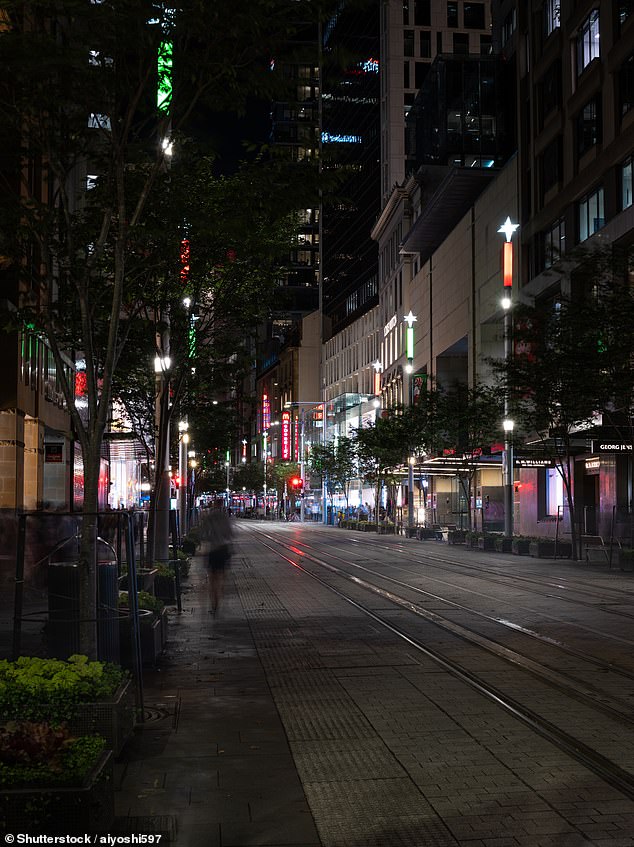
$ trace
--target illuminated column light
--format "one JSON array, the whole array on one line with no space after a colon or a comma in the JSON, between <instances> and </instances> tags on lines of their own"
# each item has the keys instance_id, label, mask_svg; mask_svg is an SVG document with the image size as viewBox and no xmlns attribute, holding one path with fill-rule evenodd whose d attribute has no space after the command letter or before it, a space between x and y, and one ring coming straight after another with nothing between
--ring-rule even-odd
<instances>
[{"instance_id":1,"label":"illuminated column light","mask_svg":"<svg viewBox=\"0 0 634 847\"><path fill-rule=\"evenodd\" d=\"M173 42L165 41L159 45L157 60L157 70L158 74L157 89L157 107L158 111L165 113L169 112L171 104L173 87L172 79L173 57Z\"/></svg>"}]
</instances>

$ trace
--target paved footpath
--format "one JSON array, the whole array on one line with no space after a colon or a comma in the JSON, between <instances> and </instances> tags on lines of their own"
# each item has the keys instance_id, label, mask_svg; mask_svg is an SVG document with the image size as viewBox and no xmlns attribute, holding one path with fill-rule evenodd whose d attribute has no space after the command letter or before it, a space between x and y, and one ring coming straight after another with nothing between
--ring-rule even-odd
<instances>
[{"instance_id":1,"label":"paved footpath","mask_svg":"<svg viewBox=\"0 0 634 847\"><path fill-rule=\"evenodd\" d=\"M258 544L246 525L238 528L234 559L219 616L211 616L203 558L195 558L183 601L183 614L171 614L167 654L159 669L146 674L145 698L149 717L118 765L116 799L120 833L164 832L176 847L465 847L634 847L634 803L572 763L570 759L411 649L354 608ZM380 600L374 606L397 621L401 613Z\"/></svg>"},{"instance_id":2,"label":"paved footpath","mask_svg":"<svg viewBox=\"0 0 634 847\"><path fill-rule=\"evenodd\" d=\"M251 844L272 847L314 847L321 844L292 757L289 744L254 644L252 633L234 579L247 566L237 551L218 616L212 617L203 558L195 557L184 592L182 614L171 613L167 651L159 670L145 672L145 702L148 718L118 763L115 801L120 833L164 833L166 843L194 847L246 847Z\"/></svg>"}]
</instances>

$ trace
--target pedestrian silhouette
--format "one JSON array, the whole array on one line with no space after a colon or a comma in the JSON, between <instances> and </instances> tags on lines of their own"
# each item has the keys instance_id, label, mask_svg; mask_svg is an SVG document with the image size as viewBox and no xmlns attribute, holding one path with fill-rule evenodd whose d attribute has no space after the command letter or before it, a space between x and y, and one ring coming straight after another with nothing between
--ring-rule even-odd
<instances>
[{"instance_id":1,"label":"pedestrian silhouette","mask_svg":"<svg viewBox=\"0 0 634 847\"><path fill-rule=\"evenodd\" d=\"M203 534L209 544L207 564L207 578L211 604L211 614L216 614L223 595L226 571L230 565L231 553L231 539L232 531L229 516L223 511L218 509L209 512L205 520Z\"/></svg>"}]
</instances>

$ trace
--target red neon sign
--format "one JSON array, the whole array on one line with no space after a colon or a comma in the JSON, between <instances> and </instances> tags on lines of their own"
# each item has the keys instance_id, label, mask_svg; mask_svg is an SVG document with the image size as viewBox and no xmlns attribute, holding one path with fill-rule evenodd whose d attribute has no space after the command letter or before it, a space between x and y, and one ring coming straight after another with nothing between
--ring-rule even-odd
<instances>
[{"instance_id":1,"label":"red neon sign","mask_svg":"<svg viewBox=\"0 0 634 847\"><path fill-rule=\"evenodd\" d=\"M270 428L271 420L270 400L267 394L263 394L262 401L262 429L267 430Z\"/></svg>"},{"instance_id":2,"label":"red neon sign","mask_svg":"<svg viewBox=\"0 0 634 847\"><path fill-rule=\"evenodd\" d=\"M299 421L296 417L294 424L295 453L295 461L299 461L300 446L299 441Z\"/></svg>"},{"instance_id":3,"label":"red neon sign","mask_svg":"<svg viewBox=\"0 0 634 847\"><path fill-rule=\"evenodd\" d=\"M287 461L291 459L291 413L287 411L282 412L281 433L281 446L282 460Z\"/></svg>"},{"instance_id":4,"label":"red neon sign","mask_svg":"<svg viewBox=\"0 0 634 847\"><path fill-rule=\"evenodd\" d=\"M190 242L187 238L181 240L180 255L181 268L180 271L180 277L181 283L185 284L188 282L190 273Z\"/></svg>"}]
</instances>

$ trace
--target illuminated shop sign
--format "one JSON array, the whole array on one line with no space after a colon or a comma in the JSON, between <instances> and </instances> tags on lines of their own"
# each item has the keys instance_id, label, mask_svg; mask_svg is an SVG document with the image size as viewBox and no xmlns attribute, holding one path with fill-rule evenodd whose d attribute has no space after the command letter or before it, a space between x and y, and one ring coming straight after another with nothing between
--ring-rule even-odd
<instances>
[{"instance_id":1,"label":"illuminated shop sign","mask_svg":"<svg viewBox=\"0 0 634 847\"><path fill-rule=\"evenodd\" d=\"M271 422L270 407L270 400L267 394L263 394L262 401L262 429L267 431L270 427Z\"/></svg>"},{"instance_id":2,"label":"illuminated shop sign","mask_svg":"<svg viewBox=\"0 0 634 847\"><path fill-rule=\"evenodd\" d=\"M612 441L593 441L593 452L625 453L633 453L632 443Z\"/></svg>"},{"instance_id":3,"label":"illuminated shop sign","mask_svg":"<svg viewBox=\"0 0 634 847\"><path fill-rule=\"evenodd\" d=\"M362 137L358 135L348 134L343 134L331 133L326 131L322 131L321 139L323 143L353 143L358 144L362 143Z\"/></svg>"},{"instance_id":4,"label":"illuminated shop sign","mask_svg":"<svg viewBox=\"0 0 634 847\"><path fill-rule=\"evenodd\" d=\"M282 412L281 431L281 444L282 460L289 461L291 457L291 413L287 411Z\"/></svg>"},{"instance_id":5,"label":"illuminated shop sign","mask_svg":"<svg viewBox=\"0 0 634 847\"><path fill-rule=\"evenodd\" d=\"M397 323L397 318L396 313L384 327L384 337L386 337L389 333L392 330L396 327Z\"/></svg>"}]
</instances>

